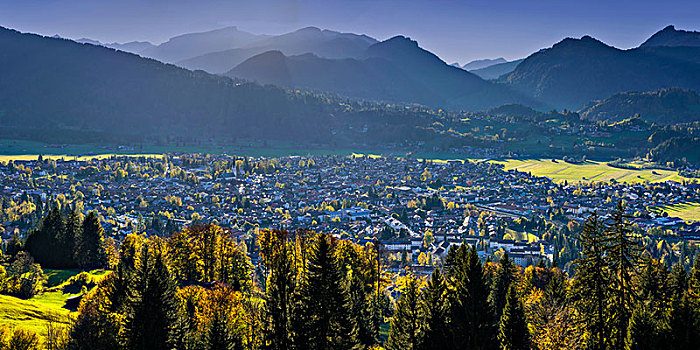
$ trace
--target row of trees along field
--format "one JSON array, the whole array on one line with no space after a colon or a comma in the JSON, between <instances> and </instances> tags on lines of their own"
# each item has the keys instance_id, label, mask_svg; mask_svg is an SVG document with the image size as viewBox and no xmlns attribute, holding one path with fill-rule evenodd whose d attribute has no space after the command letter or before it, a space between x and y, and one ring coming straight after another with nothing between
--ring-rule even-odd
<instances>
[{"instance_id":1,"label":"row of trees along field","mask_svg":"<svg viewBox=\"0 0 700 350\"><path fill-rule=\"evenodd\" d=\"M111 260L106 253L102 261L114 271L83 297L78 310L69 326L42 341L49 349L370 349L696 349L700 339L700 265L697 260L689 274L680 263L671 268L649 257L628 225L622 204L605 221L592 214L578 237L582 250L568 275L556 267L532 266L523 269L513 264L506 253L498 263L480 261L476 250L465 245L450 250L442 268L425 278L407 274L391 277L383 268L376 249L371 243L364 246L307 231L260 230L251 249L214 224L190 227L165 238L131 234L124 239ZM5 338L10 340L27 335L19 329ZM90 213L83 222L83 235L90 220ZM47 230L49 220L45 220L39 230ZM36 349L37 344L14 348ZM257 265L250 262L249 255L257 258Z\"/></svg>"}]
</instances>

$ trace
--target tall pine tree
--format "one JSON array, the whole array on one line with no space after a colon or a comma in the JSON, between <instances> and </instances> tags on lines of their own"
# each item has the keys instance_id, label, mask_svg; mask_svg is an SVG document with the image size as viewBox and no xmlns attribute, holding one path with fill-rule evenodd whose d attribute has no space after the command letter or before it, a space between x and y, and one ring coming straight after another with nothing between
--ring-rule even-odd
<instances>
[{"instance_id":1,"label":"tall pine tree","mask_svg":"<svg viewBox=\"0 0 700 350\"><path fill-rule=\"evenodd\" d=\"M575 261L576 276L572 284L574 305L577 311L586 334L587 348L595 350L606 349L610 341L609 310L607 303L609 295L609 286L611 282L611 277L607 266L605 246L605 237L602 226L597 213L593 213L587 220L579 237L581 248L581 258Z\"/></svg>"},{"instance_id":2,"label":"tall pine tree","mask_svg":"<svg viewBox=\"0 0 700 350\"><path fill-rule=\"evenodd\" d=\"M347 286L347 278L335 255L335 242L326 234L320 234L316 236L310 250L307 271L299 295L298 309L295 310L302 319L301 323L295 331L295 344L314 349L335 349L340 350L352 348L357 344L351 317L348 311Z\"/></svg>"},{"instance_id":3,"label":"tall pine tree","mask_svg":"<svg viewBox=\"0 0 700 350\"><path fill-rule=\"evenodd\" d=\"M625 215L625 208L622 202L618 202L615 211L611 214L609 223L606 230L607 241L605 247L606 257L612 278L611 283L612 288L610 298L612 314L611 318L612 332L611 340L613 348L620 348L624 346L627 335L627 329L637 296L632 284L632 278L635 271L635 267L641 256L642 247L634 236Z\"/></svg>"},{"instance_id":4,"label":"tall pine tree","mask_svg":"<svg viewBox=\"0 0 700 350\"><path fill-rule=\"evenodd\" d=\"M408 282L398 301L395 314L391 321L391 331L385 347L389 350L413 350L421 348L423 332L423 319L422 310L419 299L420 295L418 284L414 276L409 276Z\"/></svg>"},{"instance_id":5,"label":"tall pine tree","mask_svg":"<svg viewBox=\"0 0 700 350\"><path fill-rule=\"evenodd\" d=\"M99 221L99 217L95 211L91 211L86 217L83 223L80 237L77 242L76 253L76 260L81 267L86 268L90 268L105 267L107 259L104 244L104 231Z\"/></svg>"},{"instance_id":6,"label":"tall pine tree","mask_svg":"<svg viewBox=\"0 0 700 350\"><path fill-rule=\"evenodd\" d=\"M470 249L468 245L464 244L449 251L454 252L450 269L450 279L452 286L450 294L450 305L452 346L456 348L485 349L492 349L495 340L494 317L492 305L489 301L489 292L483 267L474 246Z\"/></svg>"},{"instance_id":7,"label":"tall pine tree","mask_svg":"<svg viewBox=\"0 0 700 350\"><path fill-rule=\"evenodd\" d=\"M653 350L662 348L664 344L661 340L658 324L661 322L654 318L652 311L642 303L640 303L631 315L627 331L625 350Z\"/></svg>"},{"instance_id":8,"label":"tall pine tree","mask_svg":"<svg viewBox=\"0 0 700 350\"><path fill-rule=\"evenodd\" d=\"M528 350L530 347L530 339L524 312L522 304L517 295L516 289L515 285L511 285L507 293L506 302L499 323L498 338L501 350Z\"/></svg>"},{"instance_id":9,"label":"tall pine tree","mask_svg":"<svg viewBox=\"0 0 700 350\"><path fill-rule=\"evenodd\" d=\"M136 350L163 350L170 349L175 341L174 332L174 327L177 323L179 310L176 297L177 290L175 282L164 261L163 253L158 249L151 249L150 244L144 244L140 256L140 265L137 269L129 290L129 298L126 310L126 318L123 335L123 344L126 348Z\"/></svg>"},{"instance_id":10,"label":"tall pine tree","mask_svg":"<svg viewBox=\"0 0 700 350\"><path fill-rule=\"evenodd\" d=\"M517 268L512 263L507 253L506 252L500 260L499 259L498 267L492 281L489 299L497 319L499 319L504 307L505 307L508 290L511 284L515 279Z\"/></svg>"},{"instance_id":11,"label":"tall pine tree","mask_svg":"<svg viewBox=\"0 0 700 350\"><path fill-rule=\"evenodd\" d=\"M421 294L421 306L424 319L423 339L421 348L427 350L437 350L449 348L450 340L448 329L450 323L449 319L449 307L447 297L447 285L439 269L436 269Z\"/></svg>"},{"instance_id":12,"label":"tall pine tree","mask_svg":"<svg viewBox=\"0 0 700 350\"><path fill-rule=\"evenodd\" d=\"M67 243L65 219L63 215L57 207L53 207L42 220L38 228L30 232L25 243L25 248L34 258L36 262L46 268L64 268L71 267L72 263L72 259L67 260L64 255L65 251L70 248L63 246Z\"/></svg>"},{"instance_id":13,"label":"tall pine tree","mask_svg":"<svg viewBox=\"0 0 700 350\"><path fill-rule=\"evenodd\" d=\"M264 340L263 349L280 350L289 349L292 343L291 334L291 322L293 309L292 298L296 282L296 273L294 269L293 251L286 239L286 234L280 231L273 231L272 234L278 235L271 253L268 263L269 276L266 284L265 303L265 311Z\"/></svg>"}]
</instances>

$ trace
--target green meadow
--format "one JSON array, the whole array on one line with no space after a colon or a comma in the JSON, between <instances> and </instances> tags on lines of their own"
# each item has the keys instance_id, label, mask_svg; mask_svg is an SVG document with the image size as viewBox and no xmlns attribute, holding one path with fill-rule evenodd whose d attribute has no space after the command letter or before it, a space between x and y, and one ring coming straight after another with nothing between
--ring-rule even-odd
<instances>
[{"instance_id":1,"label":"green meadow","mask_svg":"<svg viewBox=\"0 0 700 350\"><path fill-rule=\"evenodd\" d=\"M574 164L555 159L508 159L504 160L495 160L490 162L504 165L504 170L516 170L522 172L528 172L534 175L547 177L558 183L566 181L570 183L583 182L588 182L609 181L613 179L619 182L633 183L646 182L662 182L671 180L681 182L684 180L691 180L678 175L676 171L649 169L622 169L609 166L606 162L592 161L587 161L580 164Z\"/></svg>"},{"instance_id":2,"label":"green meadow","mask_svg":"<svg viewBox=\"0 0 700 350\"><path fill-rule=\"evenodd\" d=\"M51 320L59 327L68 325L70 321L70 316L74 311L65 307L68 298L80 295L80 291L70 291L66 292L63 287L68 283L70 278L82 272L78 270L46 270L45 273L48 277L47 288L44 292L29 299L23 299L6 295L0 295L0 324L5 324L14 327L20 327L34 331L41 335L46 337L48 324ZM102 270L89 271L89 276L95 282L107 275L108 271Z\"/></svg>"},{"instance_id":3,"label":"green meadow","mask_svg":"<svg viewBox=\"0 0 700 350\"><path fill-rule=\"evenodd\" d=\"M669 216L674 217L678 217L684 220L689 221L700 221L700 203L692 202L684 202L670 205L662 206L654 208L655 211L660 212L667 212Z\"/></svg>"}]
</instances>

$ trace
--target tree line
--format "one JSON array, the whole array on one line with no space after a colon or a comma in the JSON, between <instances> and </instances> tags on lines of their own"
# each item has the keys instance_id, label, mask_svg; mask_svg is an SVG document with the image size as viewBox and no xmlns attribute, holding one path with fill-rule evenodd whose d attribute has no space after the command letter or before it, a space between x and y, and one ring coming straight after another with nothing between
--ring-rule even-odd
<instances>
[{"instance_id":1,"label":"tree line","mask_svg":"<svg viewBox=\"0 0 700 350\"><path fill-rule=\"evenodd\" d=\"M44 342L52 349L495 349L695 349L700 336L700 263L688 271L679 263L670 268L649 256L627 220L622 203L604 219L593 213L577 236L581 251L567 272L543 264L520 268L505 254L498 262L482 261L476 248L462 245L451 248L442 265L426 278L407 273L391 274L385 270L380 249L371 243L360 245L325 234L306 231L258 230L253 241L247 242L223 228L211 224L191 226L165 237L128 234L107 264L113 271L82 297L78 311L68 327ZM48 226L50 212L37 232Z\"/></svg>"},{"instance_id":2,"label":"tree line","mask_svg":"<svg viewBox=\"0 0 700 350\"><path fill-rule=\"evenodd\" d=\"M447 348L498 349L695 349L700 339L700 266L697 259L689 275L681 262L670 268L648 256L626 219L623 205L619 204L616 210L604 220L594 214L586 222L578 238L582 247L581 255L574 261L570 279L560 269L531 266L521 271L505 255L498 263L482 265L475 250L464 246L451 250L442 270L436 270L426 282L409 275L392 320L389 338L385 345L387 349L443 349Z\"/></svg>"},{"instance_id":3,"label":"tree line","mask_svg":"<svg viewBox=\"0 0 700 350\"><path fill-rule=\"evenodd\" d=\"M107 267L107 248L105 244L105 235L96 212L91 211L82 219L82 214L74 210L65 215L57 207L53 207L41 221L37 228L29 232L23 248L34 257L35 261L44 267L62 269L79 267L84 269L91 268Z\"/></svg>"}]
</instances>

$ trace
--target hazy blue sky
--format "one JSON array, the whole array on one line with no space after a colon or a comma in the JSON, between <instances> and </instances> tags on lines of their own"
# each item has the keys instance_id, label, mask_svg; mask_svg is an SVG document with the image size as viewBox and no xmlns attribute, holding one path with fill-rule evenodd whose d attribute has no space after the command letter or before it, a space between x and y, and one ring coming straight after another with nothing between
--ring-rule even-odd
<instances>
[{"instance_id":1,"label":"hazy blue sky","mask_svg":"<svg viewBox=\"0 0 700 350\"><path fill-rule=\"evenodd\" d=\"M409 36L450 63L456 61L463 63L472 59L503 57L513 59L525 56L543 47L548 47L565 37L578 37L588 34L614 46L625 48L637 46L650 35L670 23L681 29L700 30L700 0L661 1L657 0L618 1L590 0L427 1L367 0L342 1L334 0L244 0L240 1L206 0L187 1L181 0L0 0L0 25L22 31L73 38L90 37L104 42L142 40L159 43L174 35L234 25L251 32L277 34L312 25L329 29L367 34L381 40L399 34Z\"/></svg>"}]
</instances>

